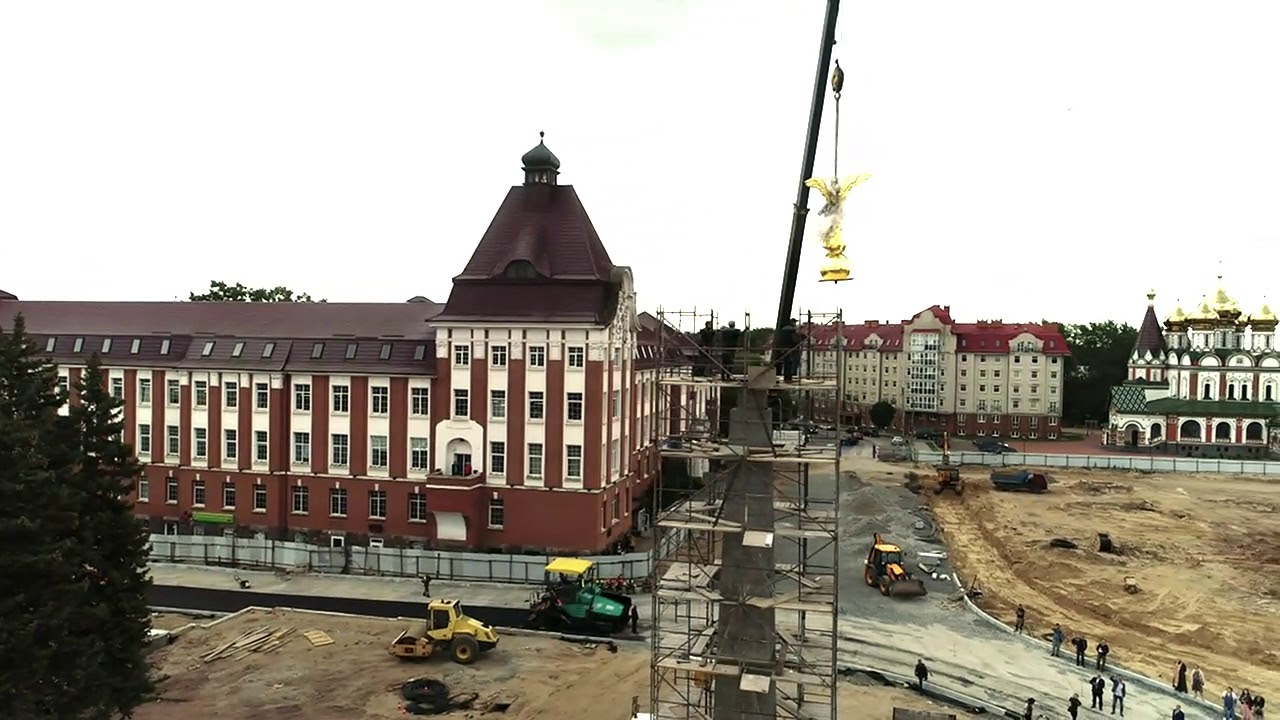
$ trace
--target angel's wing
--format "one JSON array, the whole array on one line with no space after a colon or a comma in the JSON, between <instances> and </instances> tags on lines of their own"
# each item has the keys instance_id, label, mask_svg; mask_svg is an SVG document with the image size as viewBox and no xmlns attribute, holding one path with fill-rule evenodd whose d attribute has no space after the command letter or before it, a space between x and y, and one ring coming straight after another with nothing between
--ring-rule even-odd
<instances>
[{"instance_id":1,"label":"angel's wing","mask_svg":"<svg viewBox=\"0 0 1280 720\"><path fill-rule=\"evenodd\" d=\"M863 173L847 179L839 186L839 199L844 201L851 189L871 178L871 174Z\"/></svg>"},{"instance_id":2,"label":"angel's wing","mask_svg":"<svg viewBox=\"0 0 1280 720\"><path fill-rule=\"evenodd\" d=\"M832 188L828 185L825 179L815 177L805 181L805 186L818 190L830 204L835 201L835 195Z\"/></svg>"}]
</instances>

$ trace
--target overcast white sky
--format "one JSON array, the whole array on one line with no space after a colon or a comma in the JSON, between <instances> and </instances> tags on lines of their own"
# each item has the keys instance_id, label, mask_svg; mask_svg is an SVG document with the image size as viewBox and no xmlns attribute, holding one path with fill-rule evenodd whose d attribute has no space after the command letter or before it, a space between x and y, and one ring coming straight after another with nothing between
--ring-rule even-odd
<instances>
[{"instance_id":1,"label":"overcast white sky","mask_svg":"<svg viewBox=\"0 0 1280 720\"><path fill-rule=\"evenodd\" d=\"M419 293L443 301L509 186L521 182L519 159L542 131L562 162L562 182L575 184L615 262L633 267L642 308L719 307L724 316L751 311L756 325L772 324L785 254L824 6L821 0L495 0L483 2L164 1L150 2L0 2L0 287L27 299L173 299L218 279L289 287L335 301L401 301ZM797 305L818 311L842 306L850 319L901 319L933 303L950 304L957 319L1140 321L1148 286L1157 288L1161 313L1213 290L1218 270L1249 311L1261 303L1280 265L1280 94L1280 5L1266 1L1217 3L1152 0L846 2L835 52L848 74L841 119L841 171L874 174L851 194L846 229L856 281L834 285L816 283L821 250L810 237L801 269ZM817 170L831 173L832 104L828 102Z\"/></svg>"}]
</instances>

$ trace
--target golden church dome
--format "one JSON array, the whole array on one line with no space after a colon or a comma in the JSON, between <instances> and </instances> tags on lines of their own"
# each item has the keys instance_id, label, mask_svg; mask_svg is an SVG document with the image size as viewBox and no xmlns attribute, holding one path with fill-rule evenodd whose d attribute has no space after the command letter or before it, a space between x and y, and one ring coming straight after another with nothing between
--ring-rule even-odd
<instances>
[{"instance_id":1,"label":"golden church dome","mask_svg":"<svg viewBox=\"0 0 1280 720\"><path fill-rule=\"evenodd\" d=\"M1218 319L1218 315L1210 306L1207 299L1202 299L1201 303L1193 312L1186 316L1186 319L1192 321L1209 321Z\"/></svg>"},{"instance_id":2,"label":"golden church dome","mask_svg":"<svg viewBox=\"0 0 1280 720\"><path fill-rule=\"evenodd\" d=\"M1166 322L1170 324L1179 324L1184 322L1187 320L1187 316L1180 304L1180 299L1175 306L1175 308L1171 314L1167 317Z\"/></svg>"},{"instance_id":3,"label":"golden church dome","mask_svg":"<svg viewBox=\"0 0 1280 720\"><path fill-rule=\"evenodd\" d=\"M1277 316L1265 301L1259 311L1251 315L1250 319L1252 323L1266 323L1275 324L1277 321Z\"/></svg>"},{"instance_id":4,"label":"golden church dome","mask_svg":"<svg viewBox=\"0 0 1280 720\"><path fill-rule=\"evenodd\" d=\"M1237 317L1241 314L1241 309L1238 303L1226 292L1222 282L1222 276L1218 275L1218 288L1214 296L1211 308L1218 316L1225 318L1232 318Z\"/></svg>"}]
</instances>

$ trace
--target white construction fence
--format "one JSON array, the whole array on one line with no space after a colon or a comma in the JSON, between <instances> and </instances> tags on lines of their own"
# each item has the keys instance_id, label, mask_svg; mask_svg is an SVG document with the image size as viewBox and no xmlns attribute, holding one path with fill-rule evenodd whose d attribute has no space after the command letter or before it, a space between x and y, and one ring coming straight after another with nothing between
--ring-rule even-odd
<instances>
[{"instance_id":1,"label":"white construction fence","mask_svg":"<svg viewBox=\"0 0 1280 720\"><path fill-rule=\"evenodd\" d=\"M1078 455L1031 453L1011 453L951 452L950 462L967 465L1067 468L1098 469L1170 473L1209 473L1280 476L1280 461L1238 460L1176 457L1162 455L1140 456L1106 455ZM915 455L916 462L934 464L943 462L942 452L917 451Z\"/></svg>"}]
</instances>

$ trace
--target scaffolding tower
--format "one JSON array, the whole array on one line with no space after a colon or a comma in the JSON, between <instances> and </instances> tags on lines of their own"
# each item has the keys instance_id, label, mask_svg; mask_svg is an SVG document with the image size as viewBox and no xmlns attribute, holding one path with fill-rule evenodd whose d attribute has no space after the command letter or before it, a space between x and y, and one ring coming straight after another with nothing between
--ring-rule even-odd
<instances>
[{"instance_id":1,"label":"scaffolding tower","mask_svg":"<svg viewBox=\"0 0 1280 720\"><path fill-rule=\"evenodd\" d=\"M812 337L822 332L843 338L840 313L810 314L799 327L801 342L792 349L750 347L749 318L742 325L741 341L728 348L719 339L736 335L722 330L711 313L659 311L659 417L654 438L662 458L655 496L650 717L656 720L836 719L839 462L842 433L838 423L821 431L808 421L796 422L809 406L809 393L834 391L843 396L843 354L827 375L802 366ZM709 321L716 330L714 343L696 333Z\"/></svg>"}]
</instances>

